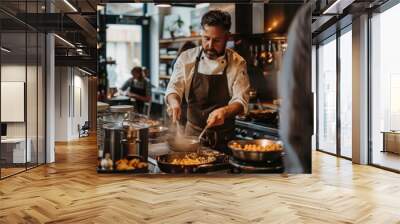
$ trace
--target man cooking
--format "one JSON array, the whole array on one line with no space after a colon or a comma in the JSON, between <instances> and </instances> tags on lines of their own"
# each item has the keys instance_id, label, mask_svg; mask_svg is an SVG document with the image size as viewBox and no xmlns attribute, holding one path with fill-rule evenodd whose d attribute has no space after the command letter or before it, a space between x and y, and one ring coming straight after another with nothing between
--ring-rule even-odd
<instances>
[{"instance_id":1,"label":"man cooking","mask_svg":"<svg viewBox=\"0 0 400 224\"><path fill-rule=\"evenodd\" d=\"M206 13L201 19L202 33L202 46L196 47L183 52L176 61L171 79L168 85L166 93L166 98L169 113L174 123L180 119L181 113L181 109L180 105L184 96L188 104L187 121L185 132L186 136L198 136L206 126L207 130L202 139L208 145L213 148L224 152L228 152L226 144L229 140L233 138L234 122L235 115L247 113L247 107L249 99L249 85L246 62L241 56L231 49L225 48L230 35L229 31L231 26L231 18L228 13L218 10L214 10Z\"/></svg>"}]
</instances>

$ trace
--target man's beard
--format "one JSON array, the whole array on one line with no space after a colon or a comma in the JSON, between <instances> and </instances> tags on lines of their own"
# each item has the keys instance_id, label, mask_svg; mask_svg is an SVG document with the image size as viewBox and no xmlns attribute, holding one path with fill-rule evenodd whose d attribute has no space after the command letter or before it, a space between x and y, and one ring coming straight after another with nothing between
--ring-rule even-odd
<instances>
[{"instance_id":1,"label":"man's beard","mask_svg":"<svg viewBox=\"0 0 400 224\"><path fill-rule=\"evenodd\" d=\"M216 59L218 56L218 52L214 49L207 49L209 50L205 50L205 52L206 56L210 59Z\"/></svg>"}]
</instances>

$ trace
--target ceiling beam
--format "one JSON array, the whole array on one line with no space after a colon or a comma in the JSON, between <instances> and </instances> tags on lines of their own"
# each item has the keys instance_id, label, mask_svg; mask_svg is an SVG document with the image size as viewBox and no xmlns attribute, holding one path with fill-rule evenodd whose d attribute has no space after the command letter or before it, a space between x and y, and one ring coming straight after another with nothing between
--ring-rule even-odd
<instances>
[{"instance_id":1,"label":"ceiling beam","mask_svg":"<svg viewBox=\"0 0 400 224\"><path fill-rule=\"evenodd\" d=\"M95 45L96 47L96 36L97 32L95 28L90 24L86 18L79 14L68 14L67 16L72 20L79 26L80 26L87 36L86 40L89 45L94 47Z\"/></svg>"}]
</instances>

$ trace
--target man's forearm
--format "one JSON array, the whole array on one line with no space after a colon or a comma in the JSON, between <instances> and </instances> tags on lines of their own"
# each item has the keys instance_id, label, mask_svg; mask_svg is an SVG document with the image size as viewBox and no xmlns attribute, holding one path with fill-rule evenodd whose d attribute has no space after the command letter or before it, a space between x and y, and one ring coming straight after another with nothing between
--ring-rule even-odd
<instances>
[{"instance_id":1,"label":"man's forearm","mask_svg":"<svg viewBox=\"0 0 400 224\"><path fill-rule=\"evenodd\" d=\"M235 102L223 107L223 108L225 112L225 116L226 118L230 118L242 113L244 108L242 104L237 102Z\"/></svg>"}]
</instances>

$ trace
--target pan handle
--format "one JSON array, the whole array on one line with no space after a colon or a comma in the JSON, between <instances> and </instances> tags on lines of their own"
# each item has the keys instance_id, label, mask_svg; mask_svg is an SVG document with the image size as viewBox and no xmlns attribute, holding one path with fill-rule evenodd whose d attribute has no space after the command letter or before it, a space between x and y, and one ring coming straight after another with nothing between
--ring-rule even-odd
<instances>
[{"instance_id":1,"label":"pan handle","mask_svg":"<svg viewBox=\"0 0 400 224\"><path fill-rule=\"evenodd\" d=\"M196 167L194 171L197 172L207 172L207 169L212 167L216 165L214 164L202 164L204 165L200 165Z\"/></svg>"},{"instance_id":2,"label":"pan handle","mask_svg":"<svg viewBox=\"0 0 400 224\"><path fill-rule=\"evenodd\" d=\"M203 171L201 170L207 171L208 168L217 168L219 167L230 166L226 163L210 163L212 164L207 164L201 165L196 168L197 171Z\"/></svg>"}]
</instances>

